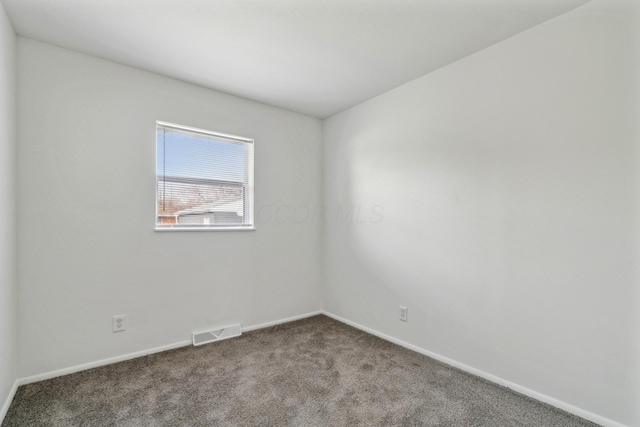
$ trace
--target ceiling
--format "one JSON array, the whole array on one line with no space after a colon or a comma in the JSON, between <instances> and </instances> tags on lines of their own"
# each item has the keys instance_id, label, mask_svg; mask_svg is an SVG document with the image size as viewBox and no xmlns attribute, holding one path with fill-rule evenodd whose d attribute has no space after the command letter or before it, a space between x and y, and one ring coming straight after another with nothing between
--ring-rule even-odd
<instances>
[{"instance_id":1,"label":"ceiling","mask_svg":"<svg viewBox=\"0 0 640 427\"><path fill-rule=\"evenodd\" d=\"M18 34L48 43L319 118L325 118L514 35L588 2L590 0L1 0Z\"/></svg>"}]
</instances>

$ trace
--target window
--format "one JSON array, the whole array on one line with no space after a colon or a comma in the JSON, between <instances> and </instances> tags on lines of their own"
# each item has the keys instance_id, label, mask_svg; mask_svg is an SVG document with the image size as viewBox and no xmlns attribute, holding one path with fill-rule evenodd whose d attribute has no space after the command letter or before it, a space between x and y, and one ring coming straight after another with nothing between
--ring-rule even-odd
<instances>
[{"instance_id":1,"label":"window","mask_svg":"<svg viewBox=\"0 0 640 427\"><path fill-rule=\"evenodd\" d=\"M253 229L253 140L157 121L156 136L156 230L200 230Z\"/></svg>"}]
</instances>

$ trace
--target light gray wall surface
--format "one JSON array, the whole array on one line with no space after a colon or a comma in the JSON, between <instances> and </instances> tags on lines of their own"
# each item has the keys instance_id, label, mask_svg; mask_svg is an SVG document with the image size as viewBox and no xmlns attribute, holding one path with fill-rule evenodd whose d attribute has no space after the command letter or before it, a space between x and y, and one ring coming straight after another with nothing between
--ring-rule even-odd
<instances>
[{"instance_id":1,"label":"light gray wall surface","mask_svg":"<svg viewBox=\"0 0 640 427\"><path fill-rule=\"evenodd\" d=\"M321 124L318 120L19 37L18 41L19 75L19 272L21 280L20 324L20 374L21 378L188 340L192 331L238 323L247 327L320 310L321 304L319 276L320 221L282 215L277 219L270 213L280 206L318 206L321 198ZM155 232L155 120L171 122L255 139L255 175L256 231ZM126 333L111 333L111 316L125 313L128 323Z\"/></svg>"},{"instance_id":2,"label":"light gray wall surface","mask_svg":"<svg viewBox=\"0 0 640 427\"><path fill-rule=\"evenodd\" d=\"M1 208L0 215L0 414L16 380L18 343L17 339L18 321L18 307L16 265L16 215L17 205L16 182L16 81L16 35L0 3L0 204Z\"/></svg>"},{"instance_id":3,"label":"light gray wall surface","mask_svg":"<svg viewBox=\"0 0 640 427\"><path fill-rule=\"evenodd\" d=\"M637 19L628 2L596 1L328 119L324 129L324 198L328 213L325 232L323 309L343 318L592 413L630 425L640 425L637 383L638 304L637 249L637 105L638 47L636 43ZM409 307L409 322L399 322L399 305Z\"/></svg>"},{"instance_id":4,"label":"light gray wall surface","mask_svg":"<svg viewBox=\"0 0 640 427\"><path fill-rule=\"evenodd\" d=\"M583 7L328 119L323 125L318 120L19 37L18 199L15 190L14 34L6 18L0 17L1 88L9 95L0 99L0 198L5 206L0 253L0 399L7 395L16 377L16 219L12 207L17 201L20 292L19 377L26 377L188 340L192 331L238 322L247 327L321 309L338 316L593 413L631 426L640 425L638 290L639 193L638 108L638 21L624 0L596 0ZM155 119L256 138L256 232L154 232ZM127 332L111 333L111 315L127 314ZM409 323L398 321L398 305L409 306ZM325 223L320 221L320 203L324 203Z\"/></svg>"}]
</instances>

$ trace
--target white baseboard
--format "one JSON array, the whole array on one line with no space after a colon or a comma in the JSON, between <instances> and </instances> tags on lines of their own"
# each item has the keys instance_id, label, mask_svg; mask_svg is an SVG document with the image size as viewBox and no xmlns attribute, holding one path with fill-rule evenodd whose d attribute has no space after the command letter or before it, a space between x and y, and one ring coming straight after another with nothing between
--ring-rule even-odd
<instances>
[{"instance_id":1,"label":"white baseboard","mask_svg":"<svg viewBox=\"0 0 640 427\"><path fill-rule=\"evenodd\" d=\"M86 370L136 358L185 346L192 345L192 339L171 344L109 358L48 372L18 379L16 385L23 385L45 380ZM264 323L241 328L243 332L247 332L293 321L321 314L321 311L317 311Z\"/></svg>"},{"instance_id":2,"label":"white baseboard","mask_svg":"<svg viewBox=\"0 0 640 427\"><path fill-rule=\"evenodd\" d=\"M323 314L324 313L320 310L311 312L304 314L290 317L270 322L260 324L246 327L242 327L242 331L245 332L261 329L298 320L299 320L317 315Z\"/></svg>"},{"instance_id":3,"label":"white baseboard","mask_svg":"<svg viewBox=\"0 0 640 427\"><path fill-rule=\"evenodd\" d=\"M334 314L323 310L322 314L388 341L424 355L482 378L513 390L517 392L537 400L548 404L585 419L601 425L604 427L628 427L622 424L559 400L527 388L483 371L464 364L395 338L367 327L343 318Z\"/></svg>"},{"instance_id":4,"label":"white baseboard","mask_svg":"<svg viewBox=\"0 0 640 427\"><path fill-rule=\"evenodd\" d=\"M13 385L5 402L0 410L0 425L2 424L15 395L18 387L19 386L19 382L20 381L16 380Z\"/></svg>"},{"instance_id":5,"label":"white baseboard","mask_svg":"<svg viewBox=\"0 0 640 427\"><path fill-rule=\"evenodd\" d=\"M243 331L252 331L290 322L322 314L388 341L417 352L485 379L525 395L606 427L626 427L625 425L577 407L480 370L408 343L323 310L321 310L265 323L244 327ZM54 371L18 379L14 384L0 412L0 425L5 417L11 403L19 385L29 384L77 372L144 356L193 344L191 339L167 345L83 364Z\"/></svg>"},{"instance_id":6,"label":"white baseboard","mask_svg":"<svg viewBox=\"0 0 640 427\"><path fill-rule=\"evenodd\" d=\"M126 354L109 358L57 370L31 376L18 379L19 385L23 385L50 379L57 377L74 373L90 369L115 363L132 359L189 345L193 344L191 340L184 341Z\"/></svg>"}]
</instances>

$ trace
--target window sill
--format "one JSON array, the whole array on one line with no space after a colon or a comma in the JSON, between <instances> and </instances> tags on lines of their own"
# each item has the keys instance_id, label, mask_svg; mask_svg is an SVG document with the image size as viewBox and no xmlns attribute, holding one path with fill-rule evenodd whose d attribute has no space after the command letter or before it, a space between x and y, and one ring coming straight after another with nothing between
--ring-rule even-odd
<instances>
[{"instance_id":1,"label":"window sill","mask_svg":"<svg viewBox=\"0 0 640 427\"><path fill-rule=\"evenodd\" d=\"M156 227L154 231L203 231L207 232L212 231L254 231L257 229L254 227L226 227L222 228L206 227Z\"/></svg>"}]
</instances>

